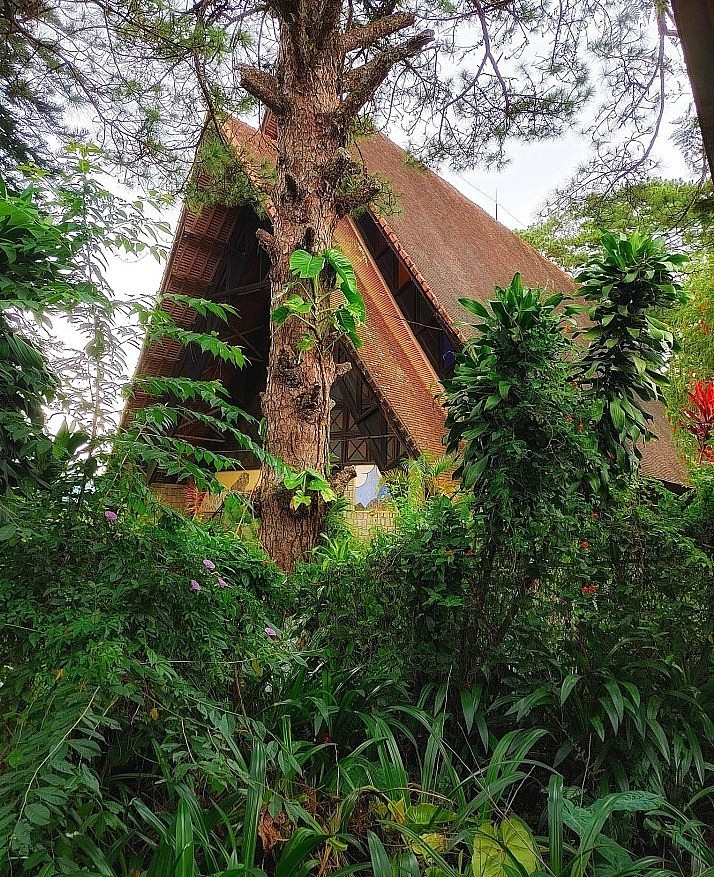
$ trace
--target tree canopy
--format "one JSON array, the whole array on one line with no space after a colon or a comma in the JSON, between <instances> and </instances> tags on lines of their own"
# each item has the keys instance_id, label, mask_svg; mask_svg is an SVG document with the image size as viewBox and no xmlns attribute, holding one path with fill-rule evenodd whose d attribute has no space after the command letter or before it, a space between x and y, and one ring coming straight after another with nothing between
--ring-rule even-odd
<instances>
[{"instance_id":1,"label":"tree canopy","mask_svg":"<svg viewBox=\"0 0 714 877\"><path fill-rule=\"evenodd\" d=\"M409 4L402 11L394 0L310 5L311 27L333 15L352 36L347 41L345 71L362 67L372 80L388 79L367 108L378 124L397 124L408 133L412 148L430 160L448 159L460 168L503 162L513 141L552 139L576 126L593 140L592 160L579 174L579 182L599 189L647 168L668 100L680 96L685 78L669 3L648 1L604 3L599 0L551 0L538 4L523 0L506 3L471 0ZM103 145L131 175L166 173L173 182L184 177L204 126L249 109L253 95L270 104L270 78L278 60L281 22L296 21L308 4L279 1L258 4L226 0L108 3L55 0L46 3L12 2L0 20L4 62L0 70L0 169L7 172L14 162L51 161L55 140L83 133ZM389 38L413 23L418 34L433 29L435 39L415 52ZM689 121L680 125L690 151L697 129ZM340 84L358 99L356 72ZM603 82L606 86L604 99L597 96Z\"/></svg>"}]
</instances>

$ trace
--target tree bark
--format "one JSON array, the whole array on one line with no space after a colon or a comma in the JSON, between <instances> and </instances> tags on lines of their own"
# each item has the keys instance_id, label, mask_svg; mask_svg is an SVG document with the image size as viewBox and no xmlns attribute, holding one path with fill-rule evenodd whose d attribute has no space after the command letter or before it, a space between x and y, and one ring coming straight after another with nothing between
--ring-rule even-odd
<instances>
[{"instance_id":1,"label":"tree bark","mask_svg":"<svg viewBox=\"0 0 714 877\"><path fill-rule=\"evenodd\" d=\"M324 169L345 143L345 132L333 122L339 104L343 61L336 20L331 33L319 34L312 30L310 20L319 10L304 8L316 4L308 3L295 8L299 19L282 23L279 55L276 71L277 89L284 102L277 118L277 179L272 195L274 209L273 234L268 246L271 258L271 297L275 308L290 280L289 260L293 251L300 248L315 254L330 246L338 219L333 181L324 179ZM261 403L266 422L265 449L295 470L312 469L329 474L331 389L338 373L329 343L317 343L309 351L299 351L298 344L305 333L305 325L293 316L281 325L272 327L267 386ZM325 503L316 495L308 506L291 509L291 496L270 466L264 466L261 481L261 540L267 552L283 570L290 570L317 543L325 513ZM312 289L306 286L299 294L312 299Z\"/></svg>"},{"instance_id":2,"label":"tree bark","mask_svg":"<svg viewBox=\"0 0 714 877\"><path fill-rule=\"evenodd\" d=\"M259 239L269 252L272 307L277 307L290 281L289 258L297 248L316 254L331 246L337 221L348 210L372 199L375 190L364 179L348 203L339 191L347 176L354 179L355 164L346 153L348 127L356 114L371 97L393 63L417 52L432 36L428 32L378 54L376 60L349 82L345 76L346 54L412 24L412 15L387 16L383 25L341 33L339 25L342 0L268 0L280 24L279 51L274 75L246 67L242 71L242 86L272 108L277 124L276 182L271 195L274 210L272 236L264 232ZM328 480L339 496L354 475L354 469L330 473L331 388L344 367L335 364L332 347L336 336L323 324L311 349L299 350L306 326L294 316L272 329L266 388L261 405L266 422L265 449L296 471L314 469ZM289 571L317 544L326 509L324 501L316 494L309 505L291 509L291 495L270 465L263 465L260 490L261 540L265 549L282 569ZM322 293L307 285L299 291L304 299L320 299Z\"/></svg>"}]
</instances>

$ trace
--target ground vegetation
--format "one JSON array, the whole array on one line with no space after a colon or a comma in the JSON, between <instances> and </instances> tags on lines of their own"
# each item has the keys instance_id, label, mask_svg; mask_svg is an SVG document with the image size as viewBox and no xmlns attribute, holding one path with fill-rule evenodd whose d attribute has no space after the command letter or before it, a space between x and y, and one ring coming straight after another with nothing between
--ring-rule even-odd
<instances>
[{"instance_id":1,"label":"ground vegetation","mask_svg":"<svg viewBox=\"0 0 714 877\"><path fill-rule=\"evenodd\" d=\"M449 392L454 400L450 421L462 489L452 496L441 488L447 463L419 461L394 480L397 528L364 543L350 536L333 508L333 528L307 562L286 575L231 516L205 522L161 508L141 486L141 465L148 457L185 478L222 463L161 442L151 430L174 409L198 401L227 405L217 388L198 382L162 384L140 430L122 434L89 471L86 451L65 447L51 478L31 478L4 498L0 545L0 874L282 877L355 874L420 877L704 875L714 867L711 838L714 743L712 670L712 472L703 453L695 490L679 497L637 475L636 445L649 431L638 404L660 390L655 357L665 358L669 338L645 308L676 297L676 259L650 239L612 237L585 273L595 329L579 358L570 340L562 302L526 288L518 277L487 306L474 306L476 340L462 351ZM149 325L224 356L240 356L211 337L184 337L164 313L150 312ZM627 287L631 294L618 323L603 303ZM309 282L316 267L299 255L293 266ZM37 466L32 447L15 451L18 460ZM594 289L606 270L609 289L596 299ZM602 401L590 391L601 380Z\"/></svg>"}]
</instances>

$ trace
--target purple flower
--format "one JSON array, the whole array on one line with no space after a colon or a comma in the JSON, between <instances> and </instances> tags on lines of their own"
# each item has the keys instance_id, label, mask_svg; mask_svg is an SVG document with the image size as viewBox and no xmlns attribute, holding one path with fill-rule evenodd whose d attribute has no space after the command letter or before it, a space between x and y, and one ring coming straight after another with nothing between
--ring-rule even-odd
<instances>
[{"instance_id":1,"label":"purple flower","mask_svg":"<svg viewBox=\"0 0 714 877\"><path fill-rule=\"evenodd\" d=\"M228 587L228 585L226 581L219 577L216 581L216 587L219 588L224 588Z\"/></svg>"},{"instance_id":2,"label":"purple flower","mask_svg":"<svg viewBox=\"0 0 714 877\"><path fill-rule=\"evenodd\" d=\"M196 593L202 590L202 586L199 582L195 580L191 580L190 585L190 589L192 592L196 592Z\"/></svg>"},{"instance_id":3,"label":"purple flower","mask_svg":"<svg viewBox=\"0 0 714 877\"><path fill-rule=\"evenodd\" d=\"M264 629L265 634L269 637L272 638L277 637L277 633L272 627L268 626L267 625Z\"/></svg>"},{"instance_id":4,"label":"purple flower","mask_svg":"<svg viewBox=\"0 0 714 877\"><path fill-rule=\"evenodd\" d=\"M106 510L104 514L106 520L110 523L116 522L118 519L118 515L114 511L110 510Z\"/></svg>"},{"instance_id":5,"label":"purple flower","mask_svg":"<svg viewBox=\"0 0 714 877\"><path fill-rule=\"evenodd\" d=\"M208 570L211 571L215 569L215 565L212 561L208 559L204 559L203 562L204 567Z\"/></svg>"}]
</instances>

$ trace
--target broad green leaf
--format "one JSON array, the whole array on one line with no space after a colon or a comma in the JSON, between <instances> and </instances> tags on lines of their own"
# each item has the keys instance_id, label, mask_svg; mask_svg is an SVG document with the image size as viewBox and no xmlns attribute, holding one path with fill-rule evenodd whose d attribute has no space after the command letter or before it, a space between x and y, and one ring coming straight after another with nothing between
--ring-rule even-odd
<instances>
[{"instance_id":1,"label":"broad green leaf","mask_svg":"<svg viewBox=\"0 0 714 877\"><path fill-rule=\"evenodd\" d=\"M303 250L296 250L291 254L289 266L292 272L298 274L303 278L316 278L324 268L325 260L323 256L314 256Z\"/></svg>"},{"instance_id":2,"label":"broad green leaf","mask_svg":"<svg viewBox=\"0 0 714 877\"><path fill-rule=\"evenodd\" d=\"M579 680L580 676L577 674L569 674L562 682L560 694L560 705L563 706Z\"/></svg>"},{"instance_id":3,"label":"broad green leaf","mask_svg":"<svg viewBox=\"0 0 714 877\"><path fill-rule=\"evenodd\" d=\"M350 311L353 315L358 323L364 323L366 320L366 307L362 296L358 289L345 282L340 284L340 288L348 304Z\"/></svg>"},{"instance_id":4,"label":"broad green leaf","mask_svg":"<svg viewBox=\"0 0 714 877\"><path fill-rule=\"evenodd\" d=\"M304 299L299 294L291 294L282 304L282 306L287 308L291 313L302 314L308 314L312 309L312 304Z\"/></svg>"},{"instance_id":5,"label":"broad green leaf","mask_svg":"<svg viewBox=\"0 0 714 877\"><path fill-rule=\"evenodd\" d=\"M480 825L474 841L472 860L472 868L474 877L507 877L503 867L505 855L497 827L492 822L487 822Z\"/></svg>"},{"instance_id":6,"label":"broad green leaf","mask_svg":"<svg viewBox=\"0 0 714 877\"><path fill-rule=\"evenodd\" d=\"M291 316L291 312L288 308L283 306L279 306L273 310L271 317L271 321L276 325L280 325L285 322L287 318Z\"/></svg>"},{"instance_id":7,"label":"broad green leaf","mask_svg":"<svg viewBox=\"0 0 714 877\"><path fill-rule=\"evenodd\" d=\"M51 814L49 808L40 802L32 802L25 807L24 814L28 821L35 825L40 826L48 825L51 819Z\"/></svg>"},{"instance_id":8,"label":"broad green leaf","mask_svg":"<svg viewBox=\"0 0 714 877\"><path fill-rule=\"evenodd\" d=\"M6 541L10 539L18 532L18 527L14 524L10 523L0 527L0 541Z\"/></svg>"},{"instance_id":9,"label":"broad green leaf","mask_svg":"<svg viewBox=\"0 0 714 877\"><path fill-rule=\"evenodd\" d=\"M491 314L484 305L477 301L472 299L459 299L459 303L468 311L485 320L489 320L491 318Z\"/></svg>"},{"instance_id":10,"label":"broad green leaf","mask_svg":"<svg viewBox=\"0 0 714 877\"><path fill-rule=\"evenodd\" d=\"M502 841L506 849L525 870L528 874L532 874L538 866L539 858L534 839L532 833L526 824L516 816L511 816L501 822L500 828Z\"/></svg>"},{"instance_id":11,"label":"broad green leaf","mask_svg":"<svg viewBox=\"0 0 714 877\"><path fill-rule=\"evenodd\" d=\"M342 282L348 285L352 290L357 291L357 282L353 266L344 254L336 248L325 249L324 256L327 262L332 266Z\"/></svg>"},{"instance_id":12,"label":"broad green leaf","mask_svg":"<svg viewBox=\"0 0 714 877\"><path fill-rule=\"evenodd\" d=\"M625 429L625 416L620 401L616 398L612 398L609 403L609 409L613 424L618 431L621 432Z\"/></svg>"}]
</instances>

